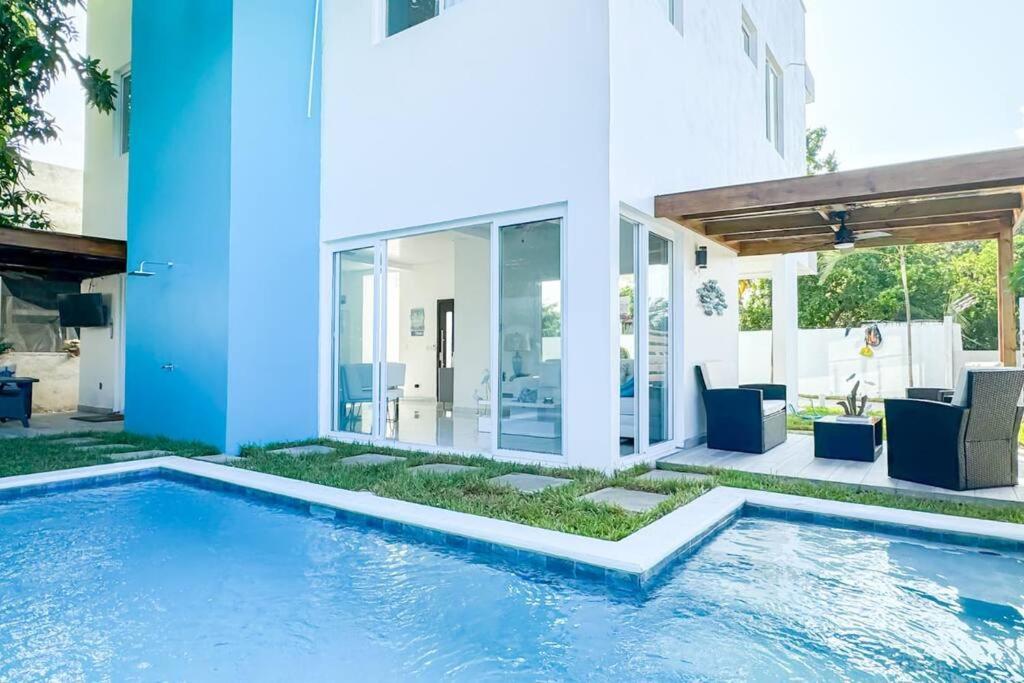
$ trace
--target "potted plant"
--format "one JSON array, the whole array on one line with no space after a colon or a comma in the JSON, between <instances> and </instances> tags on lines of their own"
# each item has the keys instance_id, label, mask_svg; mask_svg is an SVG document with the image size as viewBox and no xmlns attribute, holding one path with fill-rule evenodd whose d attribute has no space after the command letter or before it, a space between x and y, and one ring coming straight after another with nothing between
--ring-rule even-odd
<instances>
[{"instance_id":1,"label":"potted plant","mask_svg":"<svg viewBox=\"0 0 1024 683\"><path fill-rule=\"evenodd\" d=\"M12 377L16 375L16 364L13 357L14 345L0 336L0 376Z\"/></svg>"}]
</instances>

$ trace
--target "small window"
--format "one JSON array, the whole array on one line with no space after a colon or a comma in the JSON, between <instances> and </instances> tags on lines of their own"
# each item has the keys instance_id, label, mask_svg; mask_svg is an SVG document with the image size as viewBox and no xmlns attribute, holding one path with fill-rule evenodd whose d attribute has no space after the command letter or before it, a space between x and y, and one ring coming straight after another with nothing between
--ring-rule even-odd
<instances>
[{"instance_id":1,"label":"small window","mask_svg":"<svg viewBox=\"0 0 1024 683\"><path fill-rule=\"evenodd\" d=\"M782 76L780 68L768 52L765 63L766 136L768 140L773 144L779 153L783 155L782 121L783 117L782 102Z\"/></svg>"},{"instance_id":2,"label":"small window","mask_svg":"<svg viewBox=\"0 0 1024 683\"><path fill-rule=\"evenodd\" d=\"M757 61L757 31L752 21L743 9L741 20L742 48L744 52L756 67Z\"/></svg>"},{"instance_id":3,"label":"small window","mask_svg":"<svg viewBox=\"0 0 1024 683\"><path fill-rule=\"evenodd\" d=\"M441 0L386 0L387 16L387 35L391 36L417 25L437 16L440 11Z\"/></svg>"},{"instance_id":4,"label":"small window","mask_svg":"<svg viewBox=\"0 0 1024 683\"><path fill-rule=\"evenodd\" d=\"M682 20L683 16L682 6L683 0L658 0L667 19L677 30L681 35L683 31L683 24Z\"/></svg>"},{"instance_id":5,"label":"small window","mask_svg":"<svg viewBox=\"0 0 1024 683\"><path fill-rule=\"evenodd\" d=\"M132 82L131 71L123 72L120 78L119 89L119 96L118 109L120 113L118 119L118 127L120 154L126 154L129 152L130 142L131 104L132 100Z\"/></svg>"},{"instance_id":6,"label":"small window","mask_svg":"<svg viewBox=\"0 0 1024 683\"><path fill-rule=\"evenodd\" d=\"M383 0L385 9L386 36L391 36L425 22L441 14L446 10L464 1L465 0Z\"/></svg>"}]
</instances>

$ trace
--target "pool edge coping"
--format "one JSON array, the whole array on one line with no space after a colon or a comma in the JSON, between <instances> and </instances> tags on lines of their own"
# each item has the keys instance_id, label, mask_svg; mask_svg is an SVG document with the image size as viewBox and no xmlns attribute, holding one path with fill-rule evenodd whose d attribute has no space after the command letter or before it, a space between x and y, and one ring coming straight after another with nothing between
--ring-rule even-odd
<instances>
[{"instance_id":1,"label":"pool edge coping","mask_svg":"<svg viewBox=\"0 0 1024 683\"><path fill-rule=\"evenodd\" d=\"M675 559L691 551L750 508L891 527L915 531L971 537L1024 544L1024 525L828 500L730 487L717 487L618 541L609 541L377 496L373 493L353 491L175 456L163 457L0 478L0 491L37 487L139 472L167 470L301 501L306 503L420 528L630 575L645 584Z\"/></svg>"}]
</instances>

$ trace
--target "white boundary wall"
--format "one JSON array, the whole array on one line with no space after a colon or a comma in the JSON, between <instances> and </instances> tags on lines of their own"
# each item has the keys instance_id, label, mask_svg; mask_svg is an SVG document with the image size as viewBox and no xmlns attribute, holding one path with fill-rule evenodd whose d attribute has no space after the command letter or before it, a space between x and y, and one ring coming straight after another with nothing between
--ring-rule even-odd
<instances>
[{"instance_id":1,"label":"white boundary wall","mask_svg":"<svg viewBox=\"0 0 1024 683\"><path fill-rule=\"evenodd\" d=\"M905 324L900 322L879 323L883 341L870 358L859 355L864 343L863 328L800 329L797 336L800 392L804 394L840 394L849 391L848 377L856 372L858 378L874 384L867 387L869 395L888 397L902 396L908 383ZM914 386L953 387L961 367L968 363L998 363L998 351L963 351L960 325L947 318L944 322L924 321L912 323ZM741 382L768 382L771 376L772 336L771 331L749 331L739 333L739 373Z\"/></svg>"}]
</instances>

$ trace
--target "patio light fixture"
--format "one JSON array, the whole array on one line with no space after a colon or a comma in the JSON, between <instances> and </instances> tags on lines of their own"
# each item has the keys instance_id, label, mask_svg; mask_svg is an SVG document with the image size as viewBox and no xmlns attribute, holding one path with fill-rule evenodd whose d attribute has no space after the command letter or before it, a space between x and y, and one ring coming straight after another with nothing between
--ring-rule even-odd
<instances>
[{"instance_id":1,"label":"patio light fixture","mask_svg":"<svg viewBox=\"0 0 1024 683\"><path fill-rule=\"evenodd\" d=\"M695 253L695 264L697 269L706 269L708 266L708 252L706 246L697 246Z\"/></svg>"}]
</instances>

